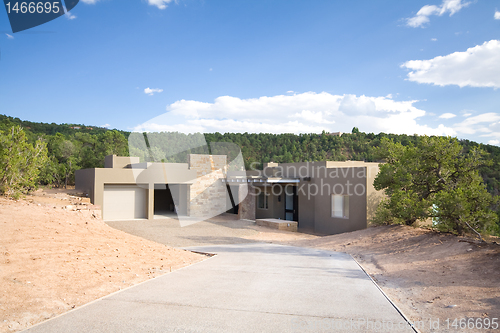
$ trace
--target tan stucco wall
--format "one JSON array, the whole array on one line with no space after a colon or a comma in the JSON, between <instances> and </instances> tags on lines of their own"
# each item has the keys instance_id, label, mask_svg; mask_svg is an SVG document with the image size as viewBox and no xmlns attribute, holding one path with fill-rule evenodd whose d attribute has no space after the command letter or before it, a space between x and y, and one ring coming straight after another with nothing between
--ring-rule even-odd
<instances>
[{"instance_id":1,"label":"tan stucco wall","mask_svg":"<svg viewBox=\"0 0 500 333\"><path fill-rule=\"evenodd\" d=\"M371 162L353 161L339 162L331 161L327 161L327 167L347 167L345 166L359 167L361 166L366 167L366 174L367 202L367 218L368 222L372 220L374 214L380 202L386 195L381 191L376 191L373 185L374 180L377 175L379 171L379 163Z\"/></svg>"},{"instance_id":2,"label":"tan stucco wall","mask_svg":"<svg viewBox=\"0 0 500 333\"><path fill-rule=\"evenodd\" d=\"M315 231L324 234L334 234L364 229L367 227L366 202L366 178L362 177L365 173L364 167L350 167L346 168L338 168L337 170L342 178L331 178L317 177L310 180L315 184L320 191L320 195L316 195L314 199L315 227ZM340 218L332 217L332 207L331 200L332 194L349 195L349 218ZM337 168L329 168L330 171Z\"/></svg>"},{"instance_id":3,"label":"tan stucco wall","mask_svg":"<svg viewBox=\"0 0 500 333\"><path fill-rule=\"evenodd\" d=\"M315 223L315 200L316 196L309 196L301 191L299 189L298 194L298 219L300 223L299 227L306 231L314 231ZM300 184L307 186L311 182L305 181Z\"/></svg>"},{"instance_id":4,"label":"tan stucco wall","mask_svg":"<svg viewBox=\"0 0 500 333\"><path fill-rule=\"evenodd\" d=\"M138 157L125 157L113 155L109 155L105 157L105 161L104 166L106 168L126 168L131 166L131 164L135 164L140 162L140 158Z\"/></svg>"},{"instance_id":5,"label":"tan stucco wall","mask_svg":"<svg viewBox=\"0 0 500 333\"><path fill-rule=\"evenodd\" d=\"M194 170L189 170L187 163L152 163L147 169L131 168L119 169L121 168L101 168L77 170L75 174L76 182L76 188L84 192L88 193L93 203L102 207L103 203L104 185L137 185L143 187L148 190L148 210L147 215L148 219L154 219L154 184L175 184L180 186L181 202L189 203L189 186L195 181L196 173ZM180 206L179 211L185 211L189 215L189 206Z\"/></svg>"},{"instance_id":6,"label":"tan stucco wall","mask_svg":"<svg viewBox=\"0 0 500 333\"><path fill-rule=\"evenodd\" d=\"M385 197L384 192L375 190L373 183L375 178L379 171L379 163L358 161L321 161L319 162L282 163L278 165L274 163L268 168L264 167L263 174L269 177L274 176L279 176L287 178L300 178L309 177L313 178L324 177L325 171L328 173L330 169L336 168L365 167L366 169L366 192L367 200L366 207L367 215L366 219L370 222L381 200ZM311 221L311 216L302 216L307 221ZM299 209L299 214L300 216L304 210L305 206L303 209ZM299 208L302 205L299 199Z\"/></svg>"},{"instance_id":7,"label":"tan stucco wall","mask_svg":"<svg viewBox=\"0 0 500 333\"><path fill-rule=\"evenodd\" d=\"M228 209L226 185L220 180L226 176L227 168L226 155L212 155L190 154L188 163L138 163L138 158L107 156L105 162L107 168L87 169L76 171L76 187L89 195L93 203L102 207L103 203L104 185L137 185L145 188L148 192L147 215L149 219L154 218L154 184L168 184L178 209L178 213L198 217L218 215Z\"/></svg>"},{"instance_id":8,"label":"tan stucco wall","mask_svg":"<svg viewBox=\"0 0 500 333\"><path fill-rule=\"evenodd\" d=\"M75 189L88 195L88 196L93 204L96 204L94 197L95 191L94 192L95 184L95 169L82 169L80 170L76 170L75 175Z\"/></svg>"},{"instance_id":9,"label":"tan stucco wall","mask_svg":"<svg viewBox=\"0 0 500 333\"><path fill-rule=\"evenodd\" d=\"M335 233L361 229L365 228L371 219L380 200L384 197L383 193L374 189L373 182L379 170L379 164L360 161L348 161L344 162L330 161L321 161L318 162L284 163L277 165L276 163L265 165L262 174L268 177L297 178L301 180L298 186L298 202L299 228L312 229L322 233ZM307 192L308 185L319 188L328 186L332 187L336 184L353 187L359 185L358 189L364 188L365 194L361 196L357 195L350 197L350 219L331 218L331 193L325 190L313 195ZM285 208L276 206L276 198L269 198L269 210L257 210L257 218L277 217L282 218L282 212ZM301 189L306 189L305 193Z\"/></svg>"}]
</instances>

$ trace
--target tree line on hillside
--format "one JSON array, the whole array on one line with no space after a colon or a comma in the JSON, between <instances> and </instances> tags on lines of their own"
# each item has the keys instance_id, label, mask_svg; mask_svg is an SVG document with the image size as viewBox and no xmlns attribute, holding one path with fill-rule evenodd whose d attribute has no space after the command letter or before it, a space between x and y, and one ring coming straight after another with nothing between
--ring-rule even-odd
<instances>
[{"instance_id":1,"label":"tree line on hillside","mask_svg":"<svg viewBox=\"0 0 500 333\"><path fill-rule=\"evenodd\" d=\"M292 134L210 133L204 134L160 133L150 133L146 135L114 130L84 125L35 123L0 115L1 157L1 166L13 170L15 163L5 162L8 158L14 158L16 150L28 158L25 162L17 161L16 163L36 162L36 171L27 170L25 184L16 189L0 188L3 193L25 192L35 188L37 184L46 184L60 187L74 184L74 174L77 169L104 167L104 156L112 154L129 157L129 138L131 145L130 155L138 156L144 161L187 162L188 153L201 153L228 154L230 159L234 157L234 150L227 149L222 145L210 147L210 143L217 142L231 143L240 147L246 168L256 167L261 169L264 163L271 162L285 163L323 160L344 161L349 160L373 162L387 161L388 155L381 152L381 147L387 146L388 141L408 149L425 145L428 136L363 133L356 128L350 133L346 133L340 136L324 132L320 134ZM454 149L458 151L458 156L467 156L478 151L482 152L481 162L474 166L489 193L495 197L499 195L500 179L500 147L481 144L466 140L447 139L454 140ZM2 183L5 186L5 175L0 175Z\"/></svg>"},{"instance_id":2,"label":"tree line on hillside","mask_svg":"<svg viewBox=\"0 0 500 333\"><path fill-rule=\"evenodd\" d=\"M418 144L421 137L416 135L405 135L364 133L355 128L352 132L338 136L323 132L322 134L275 134L261 133L257 134L247 133L204 133L205 142L225 142L237 144L241 149L246 168L250 169L252 165L261 169L263 164L269 162L288 163L306 161L319 161L323 160L342 161L348 160L374 162L382 161L382 157L378 155L377 150L383 138L391 139L405 146ZM48 154L51 160L51 166L47 172L43 182L59 185L67 181L72 185L75 169L102 167L105 155L110 154L129 156L128 143L130 132L113 130L92 126L68 124L50 124L30 122L11 117L0 115L0 131L6 132L16 125L23 127L28 141L33 144L39 137L47 144ZM203 147L199 147L201 141L200 136L177 133L161 133L168 136L168 140L153 140L151 154L158 160L162 160L163 155L170 156L163 160L170 162L187 162L187 153L197 153L210 151ZM480 144L467 140L459 140L465 154L474 148L480 148L486 151L485 160L493 162L489 165L479 166L479 171L490 193L500 195L500 147ZM143 149L137 149L131 154L145 158ZM187 148L185 152L173 154L173 149L178 151ZM149 133L148 137L153 137L159 133ZM53 170L59 169L60 173Z\"/></svg>"},{"instance_id":3,"label":"tree line on hillside","mask_svg":"<svg viewBox=\"0 0 500 333\"><path fill-rule=\"evenodd\" d=\"M416 135L401 135L381 133L377 134L359 132L355 127L352 132L338 136L323 132L322 134L270 134L228 133L222 134L218 133L204 134L208 142L232 142L240 146L245 160L245 166L248 170L251 165L257 165L258 168L262 168L262 164L269 162L286 163L306 161L320 161L324 160L339 161L353 160L351 161L384 162L384 157L377 150L383 139L389 139L404 146L417 145L423 137ZM468 153L471 149L480 148L486 152L484 160L492 162L478 166L478 170L483 179L488 191L494 195L500 195L500 147L481 144L467 140L458 140L464 154Z\"/></svg>"},{"instance_id":4,"label":"tree line on hillside","mask_svg":"<svg viewBox=\"0 0 500 333\"><path fill-rule=\"evenodd\" d=\"M37 170L36 183L61 187L74 184L74 174L77 169L104 167L104 156L112 154L128 156L128 144L127 137L128 133L100 128L91 129L82 125L78 126L37 123L22 121L16 118L0 116L0 135L3 141L13 139L15 144L22 146L26 144L37 147L42 150L41 154L47 156L42 160L37 160L36 166ZM23 148L9 148L6 144L2 144L3 162L6 162L6 156L15 156L12 152L16 149L25 149ZM20 133L15 138L10 132ZM35 186L29 185L27 191ZM6 167L10 168L8 162Z\"/></svg>"}]
</instances>

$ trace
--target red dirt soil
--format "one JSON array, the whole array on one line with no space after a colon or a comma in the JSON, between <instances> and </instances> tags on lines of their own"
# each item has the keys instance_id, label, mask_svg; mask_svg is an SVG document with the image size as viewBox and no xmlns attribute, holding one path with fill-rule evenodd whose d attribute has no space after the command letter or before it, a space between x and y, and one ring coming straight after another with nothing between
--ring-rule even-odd
<instances>
[{"instance_id":1,"label":"red dirt soil","mask_svg":"<svg viewBox=\"0 0 500 333\"><path fill-rule=\"evenodd\" d=\"M17 201L0 198L0 292L1 296L0 309L0 332L17 331L119 290L182 267L203 260L205 256L169 247L131 235L107 226L102 220L93 216L100 214L90 205L79 204L66 195L66 199L28 196L28 200ZM72 207L64 208L72 202Z\"/></svg>"}]
</instances>

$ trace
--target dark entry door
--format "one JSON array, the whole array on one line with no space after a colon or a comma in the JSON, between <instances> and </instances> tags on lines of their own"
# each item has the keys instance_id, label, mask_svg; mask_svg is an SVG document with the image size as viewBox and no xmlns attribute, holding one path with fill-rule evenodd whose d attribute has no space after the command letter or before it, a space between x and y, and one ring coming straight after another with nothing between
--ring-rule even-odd
<instances>
[{"instance_id":1,"label":"dark entry door","mask_svg":"<svg viewBox=\"0 0 500 333\"><path fill-rule=\"evenodd\" d=\"M231 207L227 212L227 213L238 214L239 206L238 196L239 194L239 186L233 186L232 189L230 185L227 185L227 189L231 205Z\"/></svg>"},{"instance_id":2,"label":"dark entry door","mask_svg":"<svg viewBox=\"0 0 500 333\"><path fill-rule=\"evenodd\" d=\"M292 221L298 221L298 198L297 193L296 186L285 186L285 220Z\"/></svg>"}]
</instances>

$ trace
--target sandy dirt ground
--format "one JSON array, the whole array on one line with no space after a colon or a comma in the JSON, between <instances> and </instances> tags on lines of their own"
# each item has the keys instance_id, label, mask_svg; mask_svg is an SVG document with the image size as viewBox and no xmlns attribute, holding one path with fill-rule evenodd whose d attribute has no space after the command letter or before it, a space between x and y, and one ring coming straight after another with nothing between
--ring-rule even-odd
<instances>
[{"instance_id":1,"label":"sandy dirt ground","mask_svg":"<svg viewBox=\"0 0 500 333\"><path fill-rule=\"evenodd\" d=\"M500 327L491 330L494 317L500 323L500 244L480 244L469 238L460 238L453 235L434 232L426 229L403 226L370 227L365 230L307 240L284 242L291 245L319 248L350 253L353 256L411 321L422 332L500 332ZM490 329L484 329L485 324L490 322ZM477 329L482 324L483 328Z\"/></svg>"},{"instance_id":2,"label":"sandy dirt ground","mask_svg":"<svg viewBox=\"0 0 500 333\"><path fill-rule=\"evenodd\" d=\"M100 211L93 206L59 191L49 191L17 201L0 198L0 332L17 331L119 290L171 271L204 260L205 256L173 248L137 237L109 227L99 217Z\"/></svg>"}]
</instances>

